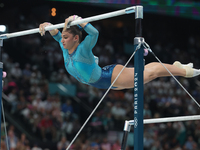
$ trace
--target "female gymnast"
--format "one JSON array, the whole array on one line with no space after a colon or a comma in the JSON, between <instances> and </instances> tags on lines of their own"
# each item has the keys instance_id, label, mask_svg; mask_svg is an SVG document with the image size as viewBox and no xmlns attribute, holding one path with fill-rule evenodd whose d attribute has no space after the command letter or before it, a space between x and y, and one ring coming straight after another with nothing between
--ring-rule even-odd
<instances>
[{"instance_id":1,"label":"female gymnast","mask_svg":"<svg viewBox=\"0 0 200 150\"><path fill-rule=\"evenodd\" d=\"M83 23L79 25L71 26L69 28L68 24L72 21L79 20L82 18L76 15L73 15L65 19L65 25L63 29L62 33L57 29L49 31L55 40L59 43L63 53L65 67L69 74L73 76L79 81L86 84L93 86L100 89L108 89L119 73L123 67L123 65L118 64L106 66L101 68L96 61L97 57L93 56L92 50L96 43L98 38L98 31L89 23ZM193 64L191 63L184 65L177 61L172 65L168 64L164 64L167 69L175 76L181 76L189 78L194 77L200 74L200 70L193 68ZM156 62L148 63L144 68L144 83L147 83L154 79L158 77L162 77L171 76L165 68L160 63ZM134 68L130 68L126 67L113 85L112 89L116 90L134 88ZM45 35L45 27L53 24L46 22L41 24L40 24L39 28L41 36ZM81 43L82 33L83 28L88 34Z\"/></svg>"}]
</instances>

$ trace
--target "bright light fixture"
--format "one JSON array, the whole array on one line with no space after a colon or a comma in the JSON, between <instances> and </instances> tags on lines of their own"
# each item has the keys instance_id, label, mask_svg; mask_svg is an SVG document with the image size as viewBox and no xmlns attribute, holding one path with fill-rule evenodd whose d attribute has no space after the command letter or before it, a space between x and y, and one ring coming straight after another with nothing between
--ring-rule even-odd
<instances>
[{"instance_id":1,"label":"bright light fixture","mask_svg":"<svg viewBox=\"0 0 200 150\"><path fill-rule=\"evenodd\" d=\"M6 30L6 26L4 25L0 25L0 32L5 32Z\"/></svg>"}]
</instances>

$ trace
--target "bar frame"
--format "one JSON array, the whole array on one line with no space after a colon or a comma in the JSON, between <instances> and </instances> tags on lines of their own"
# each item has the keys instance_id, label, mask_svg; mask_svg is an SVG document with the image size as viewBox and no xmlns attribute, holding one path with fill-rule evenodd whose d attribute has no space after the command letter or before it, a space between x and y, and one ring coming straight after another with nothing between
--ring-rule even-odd
<instances>
[{"instance_id":1,"label":"bar frame","mask_svg":"<svg viewBox=\"0 0 200 150\"><path fill-rule=\"evenodd\" d=\"M143 42L144 42L144 38L142 38L142 28L143 10L143 6L136 6L135 13L135 33L134 44L134 48L136 52L134 57L134 105L134 118L135 122L134 127L134 150L142 150L143 148L143 106L144 100L143 96L144 90L143 85L144 81L143 80L144 62L143 57L144 59L144 49L142 45ZM136 51L136 49L138 45L141 45L141 47Z\"/></svg>"},{"instance_id":2,"label":"bar frame","mask_svg":"<svg viewBox=\"0 0 200 150\"><path fill-rule=\"evenodd\" d=\"M133 6L125 9L120 10L112 12L94 16L71 22L69 25L70 26L76 25L87 22L91 22L109 18L126 14L135 13L136 25L136 36L142 36L141 21L141 20L143 17L143 7L141 6ZM3 40L6 39L22 36L28 35L36 33L39 33L39 28L34 28L36 29L33 29L22 31L11 33L4 34L0 35L0 82L1 86L0 88L1 92L3 88L2 81L3 71L3 67L2 58L1 60L2 55L1 52L2 52L1 48L3 45ZM143 60L143 51L141 50L140 49L138 53L136 53L136 54L137 64L139 64L139 65L136 65L136 66L138 73L141 73L142 71L142 77L143 75L143 70L137 68L141 68L140 67L140 62L137 61ZM45 27L45 31L62 28L64 27L65 23L62 23L54 25ZM141 79L139 76L139 84L142 84L141 88L140 97L141 98L143 99L143 95L141 95L143 92L143 76ZM2 98L2 94L0 94L1 100ZM141 106L143 111L143 103ZM0 109L0 117L1 115L1 107ZM0 103L0 107L2 105L1 101ZM128 135L128 132L125 133ZM140 147L142 146L139 143ZM142 130L143 132L143 129L139 129ZM139 134L138 132L137 137ZM136 46L135 43L134 46ZM144 139L140 140L143 141L143 140ZM1 119L0 122L1 124ZM143 144L142 147L143 149ZM140 118L139 120L141 120ZM0 131L1 133L1 129ZM135 39L134 40L135 42ZM142 137L143 139L143 136Z\"/></svg>"}]
</instances>

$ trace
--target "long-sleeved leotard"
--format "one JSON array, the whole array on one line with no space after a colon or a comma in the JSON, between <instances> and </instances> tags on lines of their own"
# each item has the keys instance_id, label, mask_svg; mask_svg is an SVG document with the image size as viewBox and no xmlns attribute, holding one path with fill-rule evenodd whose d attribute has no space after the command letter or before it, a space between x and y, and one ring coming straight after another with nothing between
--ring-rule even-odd
<instances>
[{"instance_id":1,"label":"long-sleeved leotard","mask_svg":"<svg viewBox=\"0 0 200 150\"><path fill-rule=\"evenodd\" d=\"M62 37L61 38L61 34L60 30L55 36L52 37L58 42L59 42L61 48L63 52L64 61L65 67L69 74L76 78L79 81L86 84L94 83L95 82L100 78L102 70L95 61L95 57L92 52L93 47L94 47L97 42L98 37L99 33L89 22L84 28L84 29L88 34L85 38L78 46L75 51L71 54L68 53L68 49L65 49L61 41Z\"/></svg>"}]
</instances>

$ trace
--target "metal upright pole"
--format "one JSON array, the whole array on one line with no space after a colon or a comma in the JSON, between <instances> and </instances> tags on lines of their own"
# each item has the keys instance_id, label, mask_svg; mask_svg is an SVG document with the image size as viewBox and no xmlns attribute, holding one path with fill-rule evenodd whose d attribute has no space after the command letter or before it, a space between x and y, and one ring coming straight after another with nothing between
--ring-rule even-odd
<instances>
[{"instance_id":1,"label":"metal upright pole","mask_svg":"<svg viewBox=\"0 0 200 150\"><path fill-rule=\"evenodd\" d=\"M135 70L134 75L134 150L142 150L143 148L143 78L144 64L143 59L144 51L142 45L137 51L134 57L134 66ZM135 15L135 19L136 23L134 24L136 25L135 29L135 33L136 37L134 39L134 46L135 50L138 45L142 43L144 39L142 37L142 28L143 10L143 6L136 6Z\"/></svg>"},{"instance_id":2,"label":"metal upright pole","mask_svg":"<svg viewBox=\"0 0 200 150\"><path fill-rule=\"evenodd\" d=\"M129 123L129 121L125 121L124 129L123 140L122 138L121 149L119 150L126 150L126 144L128 136L128 134L130 131L130 127L131 127Z\"/></svg>"},{"instance_id":3,"label":"metal upright pole","mask_svg":"<svg viewBox=\"0 0 200 150\"><path fill-rule=\"evenodd\" d=\"M0 126L1 124L1 118L2 114L1 116L2 108L1 110L2 106L2 90L3 86L2 82L3 72L3 67L2 56L2 52L1 48L3 45L3 39L0 39ZM0 132L1 134L1 130L0 128Z\"/></svg>"}]
</instances>

